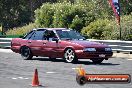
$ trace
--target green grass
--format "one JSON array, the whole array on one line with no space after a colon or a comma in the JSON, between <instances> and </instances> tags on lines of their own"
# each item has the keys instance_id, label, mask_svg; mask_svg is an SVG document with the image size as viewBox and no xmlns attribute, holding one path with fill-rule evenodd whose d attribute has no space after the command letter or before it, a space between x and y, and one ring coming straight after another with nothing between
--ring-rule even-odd
<instances>
[{"instance_id":1,"label":"green grass","mask_svg":"<svg viewBox=\"0 0 132 88\"><path fill-rule=\"evenodd\" d=\"M18 38L23 35L7 35L6 38Z\"/></svg>"}]
</instances>

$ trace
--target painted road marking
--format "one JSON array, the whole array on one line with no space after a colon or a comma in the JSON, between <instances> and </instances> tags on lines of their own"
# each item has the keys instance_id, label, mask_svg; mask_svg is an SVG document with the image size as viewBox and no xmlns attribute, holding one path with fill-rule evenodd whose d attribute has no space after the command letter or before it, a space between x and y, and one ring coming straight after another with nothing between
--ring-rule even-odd
<instances>
[{"instance_id":1,"label":"painted road marking","mask_svg":"<svg viewBox=\"0 0 132 88\"><path fill-rule=\"evenodd\" d=\"M78 68L72 68L74 70Z\"/></svg>"},{"instance_id":2,"label":"painted road marking","mask_svg":"<svg viewBox=\"0 0 132 88\"><path fill-rule=\"evenodd\" d=\"M28 79L30 78L18 77L12 77L14 78L10 78L15 80L18 79Z\"/></svg>"},{"instance_id":3,"label":"painted road marking","mask_svg":"<svg viewBox=\"0 0 132 88\"><path fill-rule=\"evenodd\" d=\"M8 53L12 53L13 51L10 49L0 49L0 52Z\"/></svg>"},{"instance_id":4,"label":"painted road marking","mask_svg":"<svg viewBox=\"0 0 132 88\"><path fill-rule=\"evenodd\" d=\"M71 68L74 70L80 69L78 68Z\"/></svg>"},{"instance_id":5,"label":"painted road marking","mask_svg":"<svg viewBox=\"0 0 132 88\"><path fill-rule=\"evenodd\" d=\"M132 60L132 59L128 59L128 60Z\"/></svg>"},{"instance_id":6,"label":"painted road marking","mask_svg":"<svg viewBox=\"0 0 132 88\"><path fill-rule=\"evenodd\" d=\"M55 72L45 72L48 74L53 74L57 72Z\"/></svg>"},{"instance_id":7,"label":"painted road marking","mask_svg":"<svg viewBox=\"0 0 132 88\"><path fill-rule=\"evenodd\" d=\"M11 78L14 79L18 79L16 78Z\"/></svg>"}]
</instances>

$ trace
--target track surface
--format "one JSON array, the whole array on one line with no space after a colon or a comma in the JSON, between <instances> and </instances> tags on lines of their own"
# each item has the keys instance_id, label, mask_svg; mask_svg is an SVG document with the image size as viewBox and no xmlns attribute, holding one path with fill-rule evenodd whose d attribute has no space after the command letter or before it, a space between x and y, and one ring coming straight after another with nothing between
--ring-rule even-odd
<instances>
[{"instance_id":1,"label":"track surface","mask_svg":"<svg viewBox=\"0 0 132 88\"><path fill-rule=\"evenodd\" d=\"M76 78L76 71L73 69L81 65L85 69L87 73L92 74L128 74L132 75L132 60L127 58L111 58L107 61L103 61L103 63L101 64L94 64L89 60L82 60L77 64L65 63L63 60L59 59L58 59L54 62L50 61L48 58L38 57L34 57L33 60L23 60L19 54L14 53L10 50L6 49L7 50L0 50L0 88L32 88L31 84L33 75L34 73L34 69L37 68L38 70L40 84L44 86L40 87L41 88L132 88L132 84L131 83L129 84L86 84L83 86L78 85L75 78Z\"/></svg>"}]
</instances>

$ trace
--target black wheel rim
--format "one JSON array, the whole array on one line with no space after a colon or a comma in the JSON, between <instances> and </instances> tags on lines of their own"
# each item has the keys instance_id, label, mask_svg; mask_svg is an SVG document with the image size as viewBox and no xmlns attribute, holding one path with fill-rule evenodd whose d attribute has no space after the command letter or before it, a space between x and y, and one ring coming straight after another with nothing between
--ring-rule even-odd
<instances>
[{"instance_id":1,"label":"black wheel rim","mask_svg":"<svg viewBox=\"0 0 132 88\"><path fill-rule=\"evenodd\" d=\"M21 55L24 57L28 57L30 53L30 52L29 48L25 47L23 47L21 51Z\"/></svg>"}]
</instances>

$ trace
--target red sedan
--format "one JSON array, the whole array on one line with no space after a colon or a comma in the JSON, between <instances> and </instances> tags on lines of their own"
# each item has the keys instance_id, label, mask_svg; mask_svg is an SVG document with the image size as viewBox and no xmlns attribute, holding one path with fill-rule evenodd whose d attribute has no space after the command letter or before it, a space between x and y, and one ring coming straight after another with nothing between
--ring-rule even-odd
<instances>
[{"instance_id":1,"label":"red sedan","mask_svg":"<svg viewBox=\"0 0 132 88\"><path fill-rule=\"evenodd\" d=\"M93 61L95 63L101 63L104 59L107 60L113 55L112 48L107 45L95 42L92 42L88 41L77 32L76 31L64 28L37 28L39 29L34 29L22 38L18 38L12 39L11 44L11 50L17 53L20 53L23 58L26 59L32 59L33 56L41 56L48 57L52 60L54 60L57 58L61 58L65 59L66 62L71 62L73 63L78 61L78 59L89 59Z\"/></svg>"}]
</instances>

